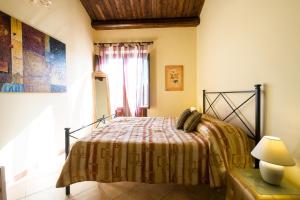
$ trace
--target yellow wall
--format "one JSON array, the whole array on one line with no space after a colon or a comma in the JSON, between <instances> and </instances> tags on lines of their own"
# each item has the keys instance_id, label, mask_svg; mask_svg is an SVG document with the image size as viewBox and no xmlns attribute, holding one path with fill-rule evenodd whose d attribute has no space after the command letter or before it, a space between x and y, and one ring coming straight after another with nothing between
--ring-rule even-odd
<instances>
[{"instance_id":1,"label":"yellow wall","mask_svg":"<svg viewBox=\"0 0 300 200\"><path fill-rule=\"evenodd\" d=\"M264 84L265 94L264 99L265 101L264 134L279 136L285 141L290 151L298 162L298 167L291 167L286 170L289 178L300 185L300 119L299 115L300 111L300 56L300 17L299 13L300 7L300 1L296 0L285 1L279 0L252 0L242 1L230 0L226 1L222 0L207 0L204 5L201 16L201 23L197 30L197 67L198 97L200 97L200 91L205 88L209 90L224 89L246 89L251 88L256 83L260 83ZM198 98L198 105L202 105L202 99Z\"/></svg>"},{"instance_id":2,"label":"yellow wall","mask_svg":"<svg viewBox=\"0 0 300 200\"><path fill-rule=\"evenodd\" d=\"M196 84L196 28L158 28L156 29L147 29L125 30L97 31L94 32L94 40L97 42L113 42L136 41L154 41L150 56L151 56L150 82L151 108L148 112L148 116L177 116L186 108L196 104ZM184 91L165 91L165 65L184 65Z\"/></svg>"},{"instance_id":3,"label":"yellow wall","mask_svg":"<svg viewBox=\"0 0 300 200\"><path fill-rule=\"evenodd\" d=\"M45 169L50 166L52 156L57 156L58 152L64 148L64 127L69 126L73 128L79 127L84 124L92 122L92 100L91 79L93 47L92 30L89 17L79 1L54 1L51 7L47 8L33 4L28 0L0 0L0 10L8 14L65 43L66 47L67 75L67 93L61 93L57 94L53 93L0 93L0 108L1 112L0 119L0 159L5 165L9 165L6 169L7 173L17 173L39 162L39 167L44 165ZM48 161L42 159L42 153L45 153L44 157L50 157Z\"/></svg>"}]
</instances>

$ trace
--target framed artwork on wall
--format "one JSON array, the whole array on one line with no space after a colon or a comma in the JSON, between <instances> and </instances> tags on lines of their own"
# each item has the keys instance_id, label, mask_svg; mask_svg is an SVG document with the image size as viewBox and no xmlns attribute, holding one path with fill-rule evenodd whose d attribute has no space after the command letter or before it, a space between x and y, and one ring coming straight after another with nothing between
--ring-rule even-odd
<instances>
[{"instance_id":1,"label":"framed artwork on wall","mask_svg":"<svg viewBox=\"0 0 300 200\"><path fill-rule=\"evenodd\" d=\"M0 11L0 92L35 92L54 93L66 92L66 46L65 44L38 30Z\"/></svg>"},{"instance_id":2,"label":"framed artwork on wall","mask_svg":"<svg viewBox=\"0 0 300 200\"><path fill-rule=\"evenodd\" d=\"M168 91L183 91L184 89L184 76L183 65L166 65L165 68L165 90Z\"/></svg>"}]
</instances>

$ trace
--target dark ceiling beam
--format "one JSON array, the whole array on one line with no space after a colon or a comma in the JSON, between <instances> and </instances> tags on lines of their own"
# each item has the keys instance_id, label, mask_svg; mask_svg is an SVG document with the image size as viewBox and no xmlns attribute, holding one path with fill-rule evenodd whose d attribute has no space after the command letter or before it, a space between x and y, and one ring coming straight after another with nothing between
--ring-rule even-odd
<instances>
[{"instance_id":1,"label":"dark ceiling beam","mask_svg":"<svg viewBox=\"0 0 300 200\"><path fill-rule=\"evenodd\" d=\"M149 19L127 20L104 20L106 21L94 20L92 22L92 27L97 30L103 30L124 29L132 29L149 28L153 28L174 27L196 27L200 22L200 18L198 17L187 17L185 18L177 18L155 19Z\"/></svg>"},{"instance_id":2,"label":"dark ceiling beam","mask_svg":"<svg viewBox=\"0 0 300 200\"><path fill-rule=\"evenodd\" d=\"M197 16L198 15L199 16L203 8L205 1L206 0L201 0L201 1L197 10L198 10Z\"/></svg>"}]
</instances>

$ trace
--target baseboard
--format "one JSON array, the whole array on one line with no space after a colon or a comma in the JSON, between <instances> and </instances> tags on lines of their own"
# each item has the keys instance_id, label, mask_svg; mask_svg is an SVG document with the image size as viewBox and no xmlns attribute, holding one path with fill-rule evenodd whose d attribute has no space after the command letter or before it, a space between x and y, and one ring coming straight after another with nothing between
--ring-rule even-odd
<instances>
[{"instance_id":1,"label":"baseboard","mask_svg":"<svg viewBox=\"0 0 300 200\"><path fill-rule=\"evenodd\" d=\"M6 187L5 176L5 172L4 167L1 167L0 165L0 200L7 200L6 193Z\"/></svg>"}]
</instances>

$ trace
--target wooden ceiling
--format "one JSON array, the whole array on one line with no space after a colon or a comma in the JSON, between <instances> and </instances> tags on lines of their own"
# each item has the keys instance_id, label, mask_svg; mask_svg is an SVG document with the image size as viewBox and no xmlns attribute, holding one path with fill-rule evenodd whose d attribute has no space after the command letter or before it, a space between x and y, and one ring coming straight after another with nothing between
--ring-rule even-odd
<instances>
[{"instance_id":1,"label":"wooden ceiling","mask_svg":"<svg viewBox=\"0 0 300 200\"><path fill-rule=\"evenodd\" d=\"M98 30L136 28L170 27L188 27L197 26L200 22L199 16L205 0L80 0L88 13L92 20L92 27Z\"/></svg>"}]
</instances>

